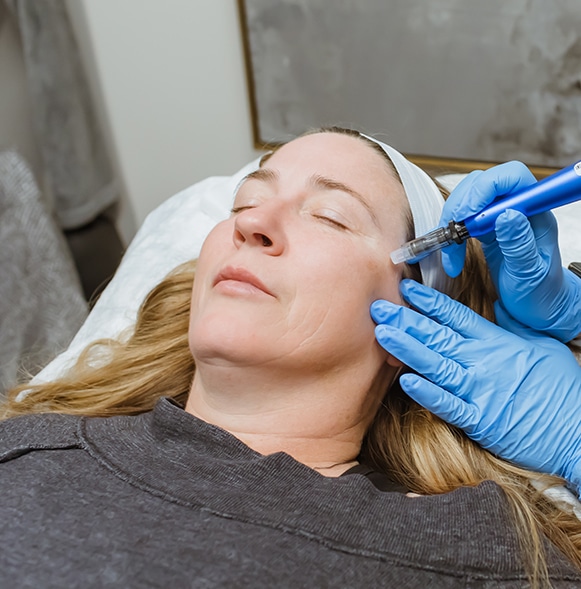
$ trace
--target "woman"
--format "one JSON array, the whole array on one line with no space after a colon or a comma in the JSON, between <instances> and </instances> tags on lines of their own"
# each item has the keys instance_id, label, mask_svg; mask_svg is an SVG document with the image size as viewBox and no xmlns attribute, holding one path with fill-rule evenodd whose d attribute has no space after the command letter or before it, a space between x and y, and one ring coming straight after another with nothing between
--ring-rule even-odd
<instances>
[{"instance_id":1,"label":"woman","mask_svg":"<svg viewBox=\"0 0 581 589\"><path fill-rule=\"evenodd\" d=\"M70 374L58 382L33 387L17 402L14 390L5 416L27 415L4 422L1 515L5 522L0 579L6 584L78 585L167 586L393 586L521 586L554 582L567 587L581 582L579 551L580 522L549 504L528 484L529 473L502 462L410 401L396 386L401 363L376 344L369 305L378 298L400 303L399 281L414 270L392 266L388 254L422 228L417 201L402 187L405 163L394 169L397 153L357 134L334 131L306 135L279 148L245 179L237 193L231 218L217 225L207 238L199 258L192 291L193 265L179 269L148 296L128 343L102 343L87 351ZM451 285L432 259L421 266L422 280L446 290L490 318L493 305L483 262L471 251L463 275ZM428 197L419 207L438 217L440 210ZM413 171L421 201L427 179ZM401 490L429 496L412 497Z\"/></svg>"}]
</instances>

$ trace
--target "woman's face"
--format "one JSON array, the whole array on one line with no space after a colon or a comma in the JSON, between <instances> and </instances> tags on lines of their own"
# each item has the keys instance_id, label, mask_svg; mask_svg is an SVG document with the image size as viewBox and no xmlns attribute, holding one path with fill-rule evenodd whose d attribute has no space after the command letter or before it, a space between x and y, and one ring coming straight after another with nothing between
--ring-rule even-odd
<instances>
[{"instance_id":1,"label":"woman's face","mask_svg":"<svg viewBox=\"0 0 581 589\"><path fill-rule=\"evenodd\" d=\"M386 354L376 343L368 306L379 297L399 302L398 286L402 270L392 264L388 255L406 239L405 210L407 203L402 187L381 155L359 138L332 133L320 133L299 138L280 148L262 166L243 181L236 196L232 216L217 225L208 236L200 253L192 297L189 338L191 351L199 368L202 363L229 366L262 366L284 370L314 371L318 376L349 364L375 375L386 358Z\"/></svg>"}]
</instances>

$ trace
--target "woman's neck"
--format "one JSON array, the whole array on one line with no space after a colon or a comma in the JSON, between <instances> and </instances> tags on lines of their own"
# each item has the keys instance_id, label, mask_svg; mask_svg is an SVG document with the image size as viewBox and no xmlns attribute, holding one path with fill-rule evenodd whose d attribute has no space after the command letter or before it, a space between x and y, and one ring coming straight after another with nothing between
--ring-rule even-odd
<instances>
[{"instance_id":1,"label":"woman's neck","mask_svg":"<svg viewBox=\"0 0 581 589\"><path fill-rule=\"evenodd\" d=\"M225 429L254 450L264 455L283 452L326 476L338 476L356 464L363 437L380 401L380 395L368 391L386 383L368 383L359 375L338 374L332 375L293 376L268 374L262 369L215 367L197 369L185 409L200 419Z\"/></svg>"}]
</instances>

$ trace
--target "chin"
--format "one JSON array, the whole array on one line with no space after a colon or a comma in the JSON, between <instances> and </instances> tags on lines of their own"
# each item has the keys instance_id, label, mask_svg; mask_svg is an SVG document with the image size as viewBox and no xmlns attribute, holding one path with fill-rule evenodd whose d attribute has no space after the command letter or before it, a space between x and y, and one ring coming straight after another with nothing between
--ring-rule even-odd
<instances>
[{"instance_id":1,"label":"chin","mask_svg":"<svg viewBox=\"0 0 581 589\"><path fill-rule=\"evenodd\" d=\"M190 351L196 363L230 363L245 364L251 362L260 351L260 338L257 332L257 325L255 321L245 320L239 316L230 318L221 313L219 316L206 316L191 322L188 335Z\"/></svg>"}]
</instances>

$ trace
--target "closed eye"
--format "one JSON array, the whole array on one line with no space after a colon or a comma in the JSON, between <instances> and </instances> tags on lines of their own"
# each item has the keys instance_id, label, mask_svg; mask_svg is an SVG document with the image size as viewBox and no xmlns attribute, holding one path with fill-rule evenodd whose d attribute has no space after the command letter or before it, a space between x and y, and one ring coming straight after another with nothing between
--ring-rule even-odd
<instances>
[{"instance_id":1,"label":"closed eye","mask_svg":"<svg viewBox=\"0 0 581 589\"><path fill-rule=\"evenodd\" d=\"M324 214L313 214L314 217L323 221L331 225L344 230L348 230L349 227L332 216Z\"/></svg>"},{"instance_id":2,"label":"closed eye","mask_svg":"<svg viewBox=\"0 0 581 589\"><path fill-rule=\"evenodd\" d=\"M232 207L231 211L231 214L236 214L245 210L253 208L252 206L246 205L248 206L244 206Z\"/></svg>"}]
</instances>

